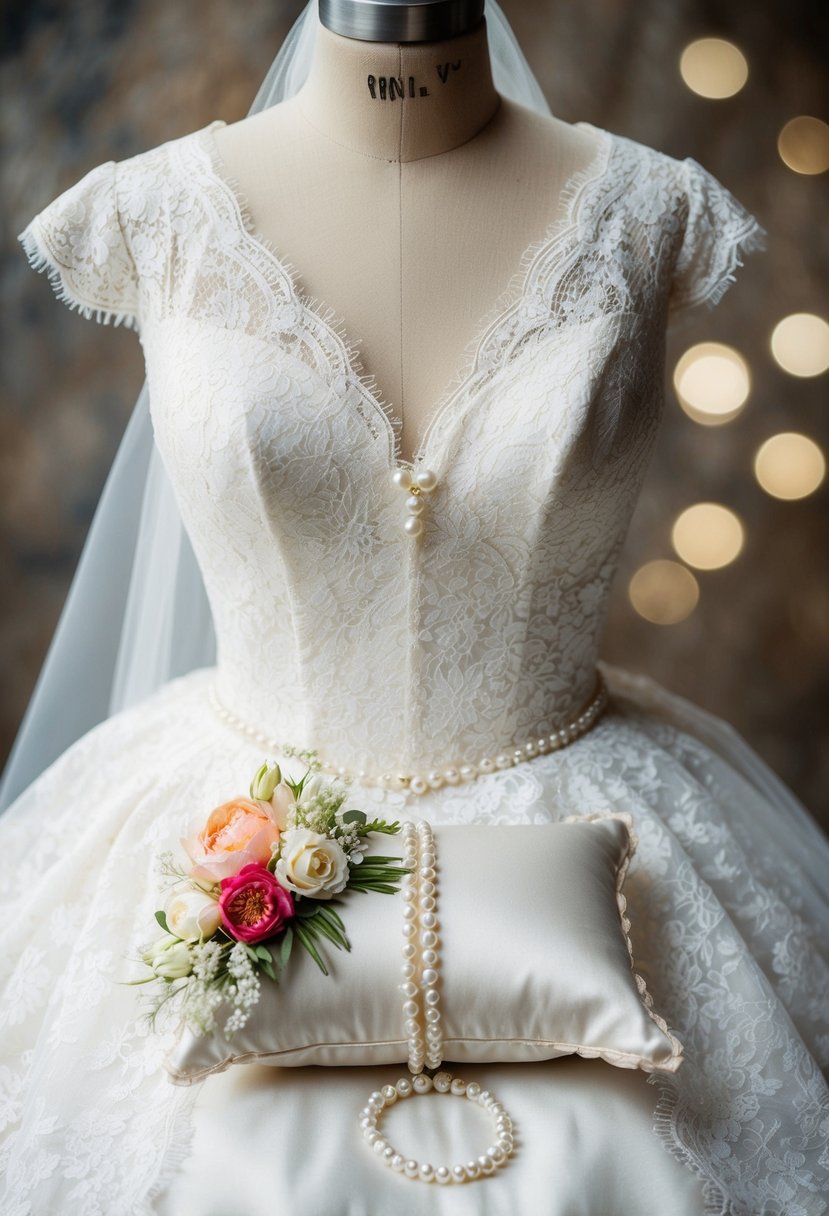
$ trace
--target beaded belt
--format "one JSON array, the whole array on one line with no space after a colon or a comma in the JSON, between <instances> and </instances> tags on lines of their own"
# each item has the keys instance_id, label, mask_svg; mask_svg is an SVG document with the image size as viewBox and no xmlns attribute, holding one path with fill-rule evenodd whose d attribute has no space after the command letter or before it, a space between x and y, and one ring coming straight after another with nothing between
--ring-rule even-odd
<instances>
[{"instance_id":1,"label":"beaded belt","mask_svg":"<svg viewBox=\"0 0 829 1216\"><path fill-rule=\"evenodd\" d=\"M346 767L318 757L322 770L348 781L355 780L361 785L408 791L420 795L439 789L445 785L456 785L560 749L568 745L591 729L607 704L607 686L601 671L596 668L596 688L590 699L570 722L548 734L537 736L494 756L484 756L476 761L434 769L425 773L370 773L365 770L354 771ZM261 745L270 753L299 756L308 755L293 745L279 742L231 712L220 700L215 680L211 680L208 694L210 704L222 721Z\"/></svg>"}]
</instances>

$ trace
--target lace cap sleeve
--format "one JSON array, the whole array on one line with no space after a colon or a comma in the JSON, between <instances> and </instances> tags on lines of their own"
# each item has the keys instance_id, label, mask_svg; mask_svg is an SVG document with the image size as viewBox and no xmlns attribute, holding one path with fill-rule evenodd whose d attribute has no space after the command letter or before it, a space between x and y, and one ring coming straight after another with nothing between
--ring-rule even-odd
<instances>
[{"instance_id":1,"label":"lace cap sleeve","mask_svg":"<svg viewBox=\"0 0 829 1216\"><path fill-rule=\"evenodd\" d=\"M715 177L690 156L681 162L683 192L687 200L687 214L680 248L674 265L668 309L673 316L700 304L714 308L735 278L735 269L743 265L742 254L767 248L767 232L758 221Z\"/></svg>"},{"instance_id":2,"label":"lace cap sleeve","mask_svg":"<svg viewBox=\"0 0 829 1216\"><path fill-rule=\"evenodd\" d=\"M138 275L122 227L117 198L118 167L115 161L107 161L95 167L33 217L18 237L33 268L39 272L45 271L58 297L72 309L100 322L139 329L139 288Z\"/></svg>"}]
</instances>

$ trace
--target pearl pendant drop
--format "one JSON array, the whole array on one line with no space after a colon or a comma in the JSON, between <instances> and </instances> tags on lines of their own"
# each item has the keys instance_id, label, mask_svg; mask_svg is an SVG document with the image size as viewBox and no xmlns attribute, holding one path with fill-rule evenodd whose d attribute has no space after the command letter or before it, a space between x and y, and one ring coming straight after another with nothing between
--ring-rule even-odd
<instances>
[{"instance_id":1,"label":"pearl pendant drop","mask_svg":"<svg viewBox=\"0 0 829 1216\"><path fill-rule=\"evenodd\" d=\"M437 478L432 470L422 469L413 474L408 468L399 466L392 472L392 483L406 493L405 507L407 514L403 526L405 533L413 538L420 536L424 529L423 515L426 505L424 497L433 491L437 484Z\"/></svg>"}]
</instances>

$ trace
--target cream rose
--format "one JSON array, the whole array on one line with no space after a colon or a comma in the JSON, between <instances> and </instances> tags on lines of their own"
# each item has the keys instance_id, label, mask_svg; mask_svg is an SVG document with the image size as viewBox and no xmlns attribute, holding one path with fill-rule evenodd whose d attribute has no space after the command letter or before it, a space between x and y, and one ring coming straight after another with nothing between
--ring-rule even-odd
<instances>
[{"instance_id":1,"label":"cream rose","mask_svg":"<svg viewBox=\"0 0 829 1216\"><path fill-rule=\"evenodd\" d=\"M201 890L194 890L191 886L172 891L164 907L167 924L172 934L181 939L190 942L211 938L217 932L221 919L218 902Z\"/></svg>"},{"instance_id":2,"label":"cream rose","mask_svg":"<svg viewBox=\"0 0 829 1216\"><path fill-rule=\"evenodd\" d=\"M326 836L304 828L295 828L283 833L281 840L281 855L274 872L282 885L302 896L319 899L327 899L343 890L348 879L348 858L339 843Z\"/></svg>"}]
</instances>

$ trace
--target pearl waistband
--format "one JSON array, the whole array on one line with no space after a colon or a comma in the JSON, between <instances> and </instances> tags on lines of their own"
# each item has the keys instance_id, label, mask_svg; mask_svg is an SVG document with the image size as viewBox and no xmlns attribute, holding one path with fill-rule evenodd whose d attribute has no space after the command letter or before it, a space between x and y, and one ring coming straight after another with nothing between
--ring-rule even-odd
<instances>
[{"instance_id":1,"label":"pearl waistband","mask_svg":"<svg viewBox=\"0 0 829 1216\"><path fill-rule=\"evenodd\" d=\"M546 734L535 736L518 745L511 744L503 751L493 756L485 755L475 761L437 766L421 773L355 770L318 756L322 770L348 781L354 780L364 786L377 786L394 790L406 790L419 796L443 787L468 782L476 778L558 750L570 744L590 730L606 706L608 697L607 686L601 671L596 668L596 689L590 699L569 723ZM211 680L208 692L210 704L222 721L262 746L270 753L299 756L303 754L296 746L278 741L231 712L220 700L215 680Z\"/></svg>"}]
</instances>

